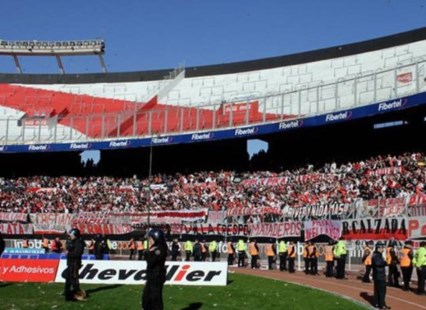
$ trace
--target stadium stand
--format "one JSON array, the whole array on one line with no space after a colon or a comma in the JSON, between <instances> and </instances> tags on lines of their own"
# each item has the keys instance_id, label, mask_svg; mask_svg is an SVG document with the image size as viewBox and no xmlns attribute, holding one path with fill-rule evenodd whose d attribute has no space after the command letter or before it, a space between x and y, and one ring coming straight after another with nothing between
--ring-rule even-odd
<instances>
[{"instance_id":1,"label":"stadium stand","mask_svg":"<svg viewBox=\"0 0 426 310\"><path fill-rule=\"evenodd\" d=\"M284 208L285 206L298 207L324 202L350 203L359 198L367 200L382 198L406 197L413 194L426 195L426 158L424 153L405 153L398 155L382 155L354 162L348 162L338 165L334 162L329 162L318 168L310 165L279 172L262 171L241 173L231 171L209 172L201 172L185 175L181 174L171 175L157 174L148 179L109 177L56 177L40 176L12 178L0 178L0 212L29 213L77 213L81 211L97 212L102 211L123 212L127 213L145 211L149 202L152 210L179 210L205 208L216 211L237 208L273 207ZM146 190L151 184L151 190Z\"/></svg>"}]
</instances>

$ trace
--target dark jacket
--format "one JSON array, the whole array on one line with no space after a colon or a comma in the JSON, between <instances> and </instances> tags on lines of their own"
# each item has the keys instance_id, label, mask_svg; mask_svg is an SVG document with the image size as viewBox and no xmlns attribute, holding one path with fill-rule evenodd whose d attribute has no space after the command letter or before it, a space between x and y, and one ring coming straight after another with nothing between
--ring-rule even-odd
<instances>
[{"instance_id":1,"label":"dark jacket","mask_svg":"<svg viewBox=\"0 0 426 310\"><path fill-rule=\"evenodd\" d=\"M386 262L384 258L383 257L382 253L375 251L373 254L372 259L373 279L375 281L385 281L386 279L386 271L385 273Z\"/></svg>"},{"instance_id":2,"label":"dark jacket","mask_svg":"<svg viewBox=\"0 0 426 310\"><path fill-rule=\"evenodd\" d=\"M201 244L197 242L197 243L194 244L193 251L193 256L196 257L201 257L202 253L202 251Z\"/></svg>"},{"instance_id":3,"label":"dark jacket","mask_svg":"<svg viewBox=\"0 0 426 310\"><path fill-rule=\"evenodd\" d=\"M85 242L80 238L79 238L72 240L68 240L67 245L67 264L68 266L72 264L72 263L76 263L81 264L82 256L84 252L85 244Z\"/></svg>"},{"instance_id":4,"label":"dark jacket","mask_svg":"<svg viewBox=\"0 0 426 310\"><path fill-rule=\"evenodd\" d=\"M180 254L180 246L178 242L173 242L171 248L171 253L172 255L176 255L176 256Z\"/></svg>"},{"instance_id":5,"label":"dark jacket","mask_svg":"<svg viewBox=\"0 0 426 310\"><path fill-rule=\"evenodd\" d=\"M159 245L155 245L149 249L146 253L147 269L147 282L159 282L164 283L166 279L166 270L165 263L167 256L167 250L166 246Z\"/></svg>"}]
</instances>

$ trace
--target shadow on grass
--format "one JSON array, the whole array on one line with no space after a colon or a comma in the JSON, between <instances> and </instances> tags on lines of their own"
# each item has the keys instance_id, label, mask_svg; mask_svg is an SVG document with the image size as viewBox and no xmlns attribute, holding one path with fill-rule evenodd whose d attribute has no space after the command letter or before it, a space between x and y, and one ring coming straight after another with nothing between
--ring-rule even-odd
<instances>
[{"instance_id":1,"label":"shadow on grass","mask_svg":"<svg viewBox=\"0 0 426 310\"><path fill-rule=\"evenodd\" d=\"M361 292L360 294L360 298L361 297L369 303L374 307L374 296L369 294L370 293L365 292Z\"/></svg>"},{"instance_id":2,"label":"shadow on grass","mask_svg":"<svg viewBox=\"0 0 426 310\"><path fill-rule=\"evenodd\" d=\"M0 288L12 285L11 283L0 282Z\"/></svg>"},{"instance_id":3,"label":"shadow on grass","mask_svg":"<svg viewBox=\"0 0 426 310\"><path fill-rule=\"evenodd\" d=\"M231 280L228 279L227 281L227 285L231 284L235 281Z\"/></svg>"},{"instance_id":4,"label":"shadow on grass","mask_svg":"<svg viewBox=\"0 0 426 310\"><path fill-rule=\"evenodd\" d=\"M186 307L181 309L182 310L196 310L201 309L201 308L203 304L204 303L197 302L196 303L192 303L190 304Z\"/></svg>"},{"instance_id":5,"label":"shadow on grass","mask_svg":"<svg viewBox=\"0 0 426 310\"><path fill-rule=\"evenodd\" d=\"M87 295L89 295L100 291L113 289L123 286L121 285L117 284L115 285L103 286L86 290L85 290Z\"/></svg>"}]
</instances>

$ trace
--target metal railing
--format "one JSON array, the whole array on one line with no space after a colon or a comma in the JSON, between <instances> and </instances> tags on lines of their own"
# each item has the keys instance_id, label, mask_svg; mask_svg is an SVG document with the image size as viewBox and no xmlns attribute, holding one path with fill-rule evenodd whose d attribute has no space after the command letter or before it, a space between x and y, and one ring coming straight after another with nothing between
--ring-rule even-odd
<instances>
[{"instance_id":1,"label":"metal railing","mask_svg":"<svg viewBox=\"0 0 426 310\"><path fill-rule=\"evenodd\" d=\"M23 113L10 115L0 113L0 145L87 141L173 134L187 132L211 130L298 118L332 112L385 101L426 91L426 59L420 59L415 62L390 69L340 80L330 83L320 83L316 85L284 92L269 92L257 97L252 96L245 101L240 100L230 101L224 100L194 107L176 106L169 105L144 111L134 107L125 111L112 113L106 112L96 114L92 113L77 115L31 118L22 117ZM7 98L1 96L0 104L7 107ZM47 99L42 98L36 102ZM82 106L82 111L87 109Z\"/></svg>"}]
</instances>

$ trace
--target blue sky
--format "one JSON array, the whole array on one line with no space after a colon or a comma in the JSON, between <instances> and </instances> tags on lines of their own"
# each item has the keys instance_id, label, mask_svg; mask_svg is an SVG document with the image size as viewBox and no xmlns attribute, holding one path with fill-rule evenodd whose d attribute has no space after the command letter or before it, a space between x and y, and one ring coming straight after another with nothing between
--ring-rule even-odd
<instances>
[{"instance_id":1,"label":"blue sky","mask_svg":"<svg viewBox=\"0 0 426 310\"><path fill-rule=\"evenodd\" d=\"M361 41L406 31L426 26L426 0L300 0L294 1L286 0L168 0L122 0L118 1L98 0L74 0L70 1L52 0L15 0L2 2L2 17L0 21L0 39L11 40L64 40L102 38L107 42L105 60L109 71L132 71L174 68L183 62L188 66L194 66L224 63L284 55ZM99 60L94 57L76 57L63 59L66 72L100 72ZM55 60L51 58L21 58L24 73L58 72ZM0 57L0 72L15 72L14 62L8 57Z\"/></svg>"}]
</instances>

